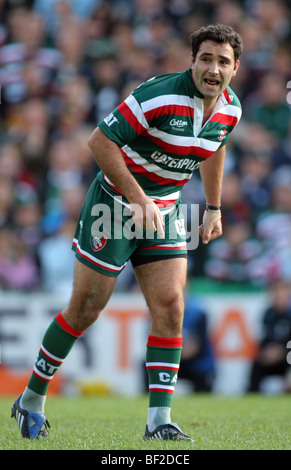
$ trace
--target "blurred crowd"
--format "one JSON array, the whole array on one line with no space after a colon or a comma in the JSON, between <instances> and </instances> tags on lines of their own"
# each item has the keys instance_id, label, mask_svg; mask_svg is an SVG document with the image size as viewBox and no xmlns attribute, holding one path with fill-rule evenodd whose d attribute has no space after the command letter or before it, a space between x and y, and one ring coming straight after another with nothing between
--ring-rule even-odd
<instances>
[{"instance_id":1,"label":"blurred crowd","mask_svg":"<svg viewBox=\"0 0 291 470\"><path fill-rule=\"evenodd\" d=\"M242 102L243 118L229 140L222 199L224 236L211 243L207 249L199 247L189 254L189 276L200 276L235 283L247 283L264 286L278 278L291 280L291 6L288 0L81 0L0 0L0 72L1 94L0 117L0 289L22 290L39 289L59 292L71 283L74 257L70 247L80 209L87 190L98 169L87 146L87 139L97 123L108 114L139 84L157 74L182 71L190 67L190 52L189 39L192 32L201 26L211 23L224 23L232 26L243 36L244 48L239 71L231 86ZM198 203L203 210L204 199L198 172L185 187L183 199L185 203Z\"/></svg>"}]
</instances>

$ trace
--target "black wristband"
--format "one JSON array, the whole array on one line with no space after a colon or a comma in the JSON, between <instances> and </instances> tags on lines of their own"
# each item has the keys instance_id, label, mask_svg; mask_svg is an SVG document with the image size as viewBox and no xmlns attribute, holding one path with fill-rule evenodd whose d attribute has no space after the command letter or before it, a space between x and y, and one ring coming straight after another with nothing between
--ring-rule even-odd
<instances>
[{"instance_id":1,"label":"black wristband","mask_svg":"<svg viewBox=\"0 0 291 470\"><path fill-rule=\"evenodd\" d=\"M221 209L221 206L218 206L206 204L206 208L207 212L209 210L215 210L217 211Z\"/></svg>"}]
</instances>

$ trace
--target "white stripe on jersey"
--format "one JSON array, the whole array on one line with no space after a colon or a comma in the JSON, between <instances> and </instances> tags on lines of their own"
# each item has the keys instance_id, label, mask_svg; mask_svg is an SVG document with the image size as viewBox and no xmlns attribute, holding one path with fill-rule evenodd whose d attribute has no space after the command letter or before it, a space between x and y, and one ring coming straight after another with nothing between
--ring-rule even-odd
<instances>
[{"instance_id":1,"label":"white stripe on jersey","mask_svg":"<svg viewBox=\"0 0 291 470\"><path fill-rule=\"evenodd\" d=\"M147 129L149 128L149 125L139 104L136 99L133 95L129 95L125 100L125 102L132 112L136 118L143 127Z\"/></svg>"},{"instance_id":2,"label":"white stripe on jersey","mask_svg":"<svg viewBox=\"0 0 291 470\"><path fill-rule=\"evenodd\" d=\"M142 111L147 112L159 107L163 106L172 105L184 106L189 107L193 109L194 107L194 99L191 98L185 95L167 94L166 95L162 95L148 100L141 103Z\"/></svg>"},{"instance_id":3,"label":"white stripe on jersey","mask_svg":"<svg viewBox=\"0 0 291 470\"><path fill-rule=\"evenodd\" d=\"M223 108L218 110L218 112L227 116L230 116L237 117L238 120L240 120L242 114L242 110L239 107L231 105L228 105Z\"/></svg>"},{"instance_id":4,"label":"white stripe on jersey","mask_svg":"<svg viewBox=\"0 0 291 470\"><path fill-rule=\"evenodd\" d=\"M180 191L177 191L175 192L165 196L151 196L149 197L153 200L161 200L165 201L172 200L177 200L180 194Z\"/></svg>"},{"instance_id":5,"label":"white stripe on jersey","mask_svg":"<svg viewBox=\"0 0 291 470\"><path fill-rule=\"evenodd\" d=\"M186 137L174 135L167 133L156 128L148 128L148 133L154 137L156 137L163 141L167 143L175 146L188 147L193 147L191 146L199 147L203 149L208 151L215 152L218 148L222 142L217 142L202 138L197 137L195 138L191 136Z\"/></svg>"},{"instance_id":6,"label":"white stripe on jersey","mask_svg":"<svg viewBox=\"0 0 291 470\"><path fill-rule=\"evenodd\" d=\"M180 173L163 169L153 163L150 163L127 145L121 148L126 154L130 158L138 165L140 165L146 169L149 172L157 174L159 177L171 179L181 181L186 179L190 179L193 173Z\"/></svg>"}]
</instances>

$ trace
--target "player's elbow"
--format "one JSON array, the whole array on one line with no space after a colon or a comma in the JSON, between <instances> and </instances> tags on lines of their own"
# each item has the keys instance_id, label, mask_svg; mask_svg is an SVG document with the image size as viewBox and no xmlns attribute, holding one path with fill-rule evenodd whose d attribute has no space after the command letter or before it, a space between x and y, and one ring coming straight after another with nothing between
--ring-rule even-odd
<instances>
[{"instance_id":1,"label":"player's elbow","mask_svg":"<svg viewBox=\"0 0 291 470\"><path fill-rule=\"evenodd\" d=\"M96 144L98 140L98 128L96 128L91 134L87 142L88 146L89 147L91 151L96 147Z\"/></svg>"}]
</instances>

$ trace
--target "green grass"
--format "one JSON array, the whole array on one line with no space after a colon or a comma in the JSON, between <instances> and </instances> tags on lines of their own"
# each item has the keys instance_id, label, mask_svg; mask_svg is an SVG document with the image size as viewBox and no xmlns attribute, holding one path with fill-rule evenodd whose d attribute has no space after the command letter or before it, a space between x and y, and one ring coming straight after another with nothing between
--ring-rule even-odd
<instances>
[{"instance_id":1,"label":"green grass","mask_svg":"<svg viewBox=\"0 0 291 470\"><path fill-rule=\"evenodd\" d=\"M146 451L161 450L291 450L291 415L290 396L271 396L249 395L236 397L192 395L174 397L172 412L172 420L178 423L182 430L194 439L192 443L156 441L146 441L142 440L147 412L147 395L135 398L121 397L85 397L71 398L65 397L47 398L46 415L51 424L50 437L44 440L32 440L22 439L15 420L10 419L10 410L14 397L10 399L5 397L0 399L0 450L142 450Z\"/></svg>"}]
</instances>

